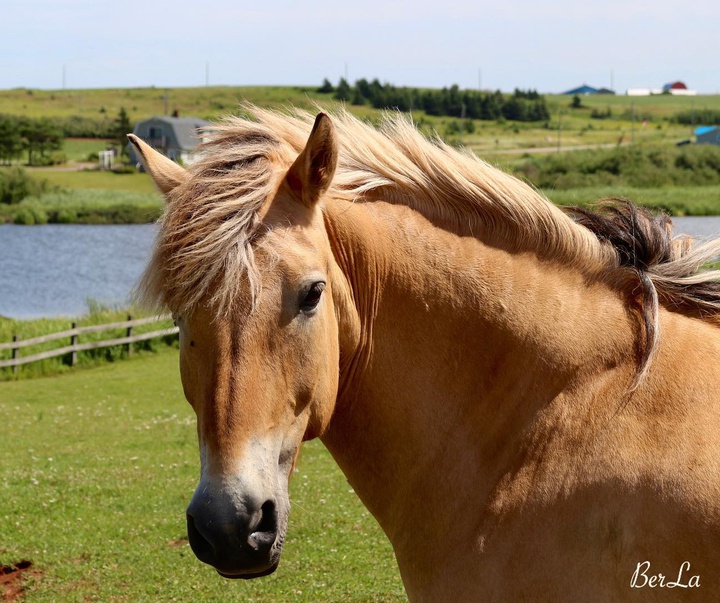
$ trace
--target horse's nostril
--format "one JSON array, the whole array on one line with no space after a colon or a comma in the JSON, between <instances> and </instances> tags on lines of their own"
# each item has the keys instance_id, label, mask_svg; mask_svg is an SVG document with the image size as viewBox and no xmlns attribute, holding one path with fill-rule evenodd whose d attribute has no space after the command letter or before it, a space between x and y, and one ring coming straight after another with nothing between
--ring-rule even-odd
<instances>
[{"instance_id":1,"label":"horse's nostril","mask_svg":"<svg viewBox=\"0 0 720 603\"><path fill-rule=\"evenodd\" d=\"M195 524L195 520L191 514L187 512L187 529L189 542L193 551L200 561L210 564L212 564L214 560L214 548L210 542L198 529Z\"/></svg>"},{"instance_id":2,"label":"horse's nostril","mask_svg":"<svg viewBox=\"0 0 720 603\"><path fill-rule=\"evenodd\" d=\"M260 510L261 514L261 519L256 529L258 531L270 531L275 532L277 528L277 514L275 502L271 500L268 500L262 505Z\"/></svg>"},{"instance_id":3,"label":"horse's nostril","mask_svg":"<svg viewBox=\"0 0 720 603\"><path fill-rule=\"evenodd\" d=\"M272 547L276 539L277 531L277 513L275 501L268 500L261 506L259 522L250 535L249 534L248 542L253 549L260 551L267 551Z\"/></svg>"}]
</instances>

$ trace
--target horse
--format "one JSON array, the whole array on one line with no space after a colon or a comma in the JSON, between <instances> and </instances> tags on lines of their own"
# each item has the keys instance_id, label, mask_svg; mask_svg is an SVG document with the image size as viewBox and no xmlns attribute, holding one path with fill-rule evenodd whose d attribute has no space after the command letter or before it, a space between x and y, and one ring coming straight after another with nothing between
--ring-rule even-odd
<instances>
[{"instance_id":1,"label":"horse","mask_svg":"<svg viewBox=\"0 0 720 603\"><path fill-rule=\"evenodd\" d=\"M297 109L273 110L244 105L242 114L213 124L191 167L180 167L134 136L131 140L167 202L152 257L139 287L146 302L170 309L180 330L180 370L184 394L196 413L201 473L186 514L189 543L196 556L226 578L257 578L277 569L289 520L288 484L303 441L320 438L391 543L409 601L622 601L650 595L656 600L676 600L679 594L720 601L720 286L717 273L700 268L720 251L720 240L702 244L673 235L671 221L618 199L591 209L560 209L527 184L467 152L421 134L408 116L387 115L379 127L359 120L341 108L317 115Z\"/></svg>"}]
</instances>

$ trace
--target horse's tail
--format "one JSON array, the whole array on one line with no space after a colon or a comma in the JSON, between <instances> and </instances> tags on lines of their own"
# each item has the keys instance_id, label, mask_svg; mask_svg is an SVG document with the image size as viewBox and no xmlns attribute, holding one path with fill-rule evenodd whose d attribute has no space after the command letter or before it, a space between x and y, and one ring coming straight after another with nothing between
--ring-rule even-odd
<instances>
[{"instance_id":1,"label":"horse's tail","mask_svg":"<svg viewBox=\"0 0 720 603\"><path fill-rule=\"evenodd\" d=\"M638 372L633 387L637 387L645 375L658 346L660 334L659 315L660 304L674 310L700 317L720 317L720 270L705 269L708 263L720 255L720 238L696 245L691 237L683 236L673 237L673 223L665 213L657 215L624 199L608 199L600 202L595 210L576 207L565 208L577 222L592 231L601 241L605 241L615 249L620 267L626 268L636 284L634 294L639 299L645 330L645 344L642 349Z\"/></svg>"}]
</instances>

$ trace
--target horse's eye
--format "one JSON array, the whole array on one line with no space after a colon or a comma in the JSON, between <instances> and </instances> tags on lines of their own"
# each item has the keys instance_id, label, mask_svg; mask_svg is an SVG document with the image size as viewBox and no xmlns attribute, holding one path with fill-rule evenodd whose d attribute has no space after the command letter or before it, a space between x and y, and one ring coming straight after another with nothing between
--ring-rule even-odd
<instances>
[{"instance_id":1,"label":"horse's eye","mask_svg":"<svg viewBox=\"0 0 720 603\"><path fill-rule=\"evenodd\" d=\"M312 284L305 295L301 302L300 307L301 310L306 313L312 312L318 305L321 299L324 289L325 291L326 283L322 281L319 281Z\"/></svg>"}]
</instances>

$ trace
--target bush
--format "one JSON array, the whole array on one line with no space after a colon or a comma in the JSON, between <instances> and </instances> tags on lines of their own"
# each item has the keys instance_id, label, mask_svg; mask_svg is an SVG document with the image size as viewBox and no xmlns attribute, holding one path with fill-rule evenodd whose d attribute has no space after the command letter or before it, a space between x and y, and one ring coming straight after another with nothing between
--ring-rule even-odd
<instances>
[{"instance_id":1,"label":"bush","mask_svg":"<svg viewBox=\"0 0 720 603\"><path fill-rule=\"evenodd\" d=\"M700 109L696 110L680 112L674 115L671 121L685 125L720 125L720 110L710 109Z\"/></svg>"},{"instance_id":2,"label":"bush","mask_svg":"<svg viewBox=\"0 0 720 603\"><path fill-rule=\"evenodd\" d=\"M668 186L712 185L720 184L720 147L707 145L685 147L647 148L636 146L604 150L582 151L531 158L517 168L517 172L539 188L551 188L557 190L615 184L644 188Z\"/></svg>"},{"instance_id":3,"label":"bush","mask_svg":"<svg viewBox=\"0 0 720 603\"><path fill-rule=\"evenodd\" d=\"M123 164L113 167L111 171L115 174L133 174L138 172L137 168L131 165Z\"/></svg>"},{"instance_id":4,"label":"bush","mask_svg":"<svg viewBox=\"0 0 720 603\"><path fill-rule=\"evenodd\" d=\"M48 216L42 209L29 205L20 208L15 214L13 220L14 224L31 226L34 225L48 224Z\"/></svg>"},{"instance_id":5,"label":"bush","mask_svg":"<svg viewBox=\"0 0 720 603\"><path fill-rule=\"evenodd\" d=\"M49 191L50 187L47 181L34 179L23 169L19 167L14 167L6 169L0 169L0 203L5 204L18 204L26 198L32 196L41 194Z\"/></svg>"},{"instance_id":6,"label":"bush","mask_svg":"<svg viewBox=\"0 0 720 603\"><path fill-rule=\"evenodd\" d=\"M36 155L33 159L32 165L36 167L45 167L65 164L68 161L65 153L56 151L46 155Z\"/></svg>"}]
</instances>

